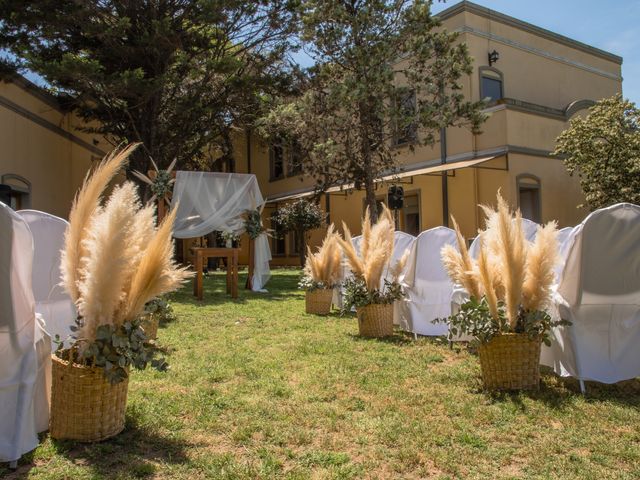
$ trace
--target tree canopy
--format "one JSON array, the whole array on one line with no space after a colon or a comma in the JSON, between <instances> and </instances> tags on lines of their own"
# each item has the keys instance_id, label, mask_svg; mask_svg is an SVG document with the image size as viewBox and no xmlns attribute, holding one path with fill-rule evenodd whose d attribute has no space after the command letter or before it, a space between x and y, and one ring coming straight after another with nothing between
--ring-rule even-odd
<instances>
[{"instance_id":1,"label":"tree canopy","mask_svg":"<svg viewBox=\"0 0 640 480\"><path fill-rule=\"evenodd\" d=\"M609 98L603 99L591 107L587 116L573 118L568 129L559 136L554 154L564 157L564 162L570 174L577 173L588 206L593 210L621 202L640 204L640 109L619 94Z\"/></svg>"},{"instance_id":2,"label":"tree canopy","mask_svg":"<svg viewBox=\"0 0 640 480\"><path fill-rule=\"evenodd\" d=\"M229 156L231 127L250 123L259 110L261 96L278 90L286 84L282 60L289 45L289 36L295 25L295 9L293 0L120 0L80 1L72 0L3 0L0 4L0 46L7 52L2 59L3 72L30 70L42 76L64 106L74 110L91 125L87 130L104 135L113 142L142 142L143 146L131 160L131 168L146 172L151 156L162 169L177 157L179 166L197 165L205 159L207 150L216 147Z\"/></svg>"},{"instance_id":3,"label":"tree canopy","mask_svg":"<svg viewBox=\"0 0 640 480\"><path fill-rule=\"evenodd\" d=\"M392 172L396 167L397 145L433 145L437 140L441 129L452 125L467 125L476 132L483 119L481 112L482 103L464 100L461 79L472 72L472 61L464 44L457 42L457 35L444 30L437 19L430 14L431 0L304 0L301 7L302 39L315 63L305 76L298 78L301 95L291 98L277 99L270 113L264 118L262 126L267 135L293 138L302 152L302 169L316 179L318 191L332 185L353 183L356 189L364 189L374 222L376 217L374 182L384 173Z\"/></svg>"}]
</instances>

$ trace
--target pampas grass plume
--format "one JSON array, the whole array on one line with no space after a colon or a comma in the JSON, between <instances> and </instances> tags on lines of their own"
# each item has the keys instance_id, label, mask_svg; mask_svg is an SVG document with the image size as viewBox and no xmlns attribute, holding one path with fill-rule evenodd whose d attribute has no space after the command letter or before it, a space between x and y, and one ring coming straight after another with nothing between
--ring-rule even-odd
<instances>
[{"instance_id":1,"label":"pampas grass plume","mask_svg":"<svg viewBox=\"0 0 640 480\"><path fill-rule=\"evenodd\" d=\"M532 311L543 309L549 303L552 291L552 286L555 280L555 267L558 257L557 227L555 222L549 222L543 227L538 227L536 238L530 248L527 256L526 269L526 273L522 292L524 309Z\"/></svg>"}]
</instances>

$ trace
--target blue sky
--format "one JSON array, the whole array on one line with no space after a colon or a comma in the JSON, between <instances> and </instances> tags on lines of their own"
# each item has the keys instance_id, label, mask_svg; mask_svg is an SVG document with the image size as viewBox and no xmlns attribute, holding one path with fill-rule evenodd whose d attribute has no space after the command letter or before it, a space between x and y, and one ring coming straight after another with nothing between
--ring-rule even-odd
<instances>
[{"instance_id":1,"label":"blue sky","mask_svg":"<svg viewBox=\"0 0 640 480\"><path fill-rule=\"evenodd\" d=\"M475 3L593 46L623 57L622 71L623 79L623 95L640 105L640 0L474 0ZM449 0L445 2L434 2L433 11L438 12L459 2Z\"/></svg>"}]
</instances>

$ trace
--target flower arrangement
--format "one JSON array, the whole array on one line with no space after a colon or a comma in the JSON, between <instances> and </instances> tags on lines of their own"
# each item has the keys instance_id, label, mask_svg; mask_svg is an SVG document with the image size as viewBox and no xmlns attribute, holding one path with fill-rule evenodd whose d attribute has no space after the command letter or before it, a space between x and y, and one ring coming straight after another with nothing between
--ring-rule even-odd
<instances>
[{"instance_id":1,"label":"flower arrangement","mask_svg":"<svg viewBox=\"0 0 640 480\"><path fill-rule=\"evenodd\" d=\"M339 285L342 278L342 252L339 240L340 236L335 230L334 224L331 224L323 241L315 254L311 250L308 246L305 266L303 272L303 276L299 284L300 288L306 291L312 291L318 289L332 289Z\"/></svg>"},{"instance_id":2,"label":"flower arrangement","mask_svg":"<svg viewBox=\"0 0 640 480\"><path fill-rule=\"evenodd\" d=\"M172 172L178 159L174 159L170 165L166 170L159 169L156 163L150 158L152 164L154 168L155 174L153 179L141 172L135 170L131 173L145 183L149 185L149 188L153 194L152 198L149 200L152 202L157 199L163 199L168 205L170 202L170 197L175 179Z\"/></svg>"},{"instance_id":3,"label":"flower arrangement","mask_svg":"<svg viewBox=\"0 0 640 480\"><path fill-rule=\"evenodd\" d=\"M231 248L233 244L233 242L238 242L241 238L233 232L228 230L220 232L220 236L225 243L225 244L227 248Z\"/></svg>"},{"instance_id":4,"label":"flower arrangement","mask_svg":"<svg viewBox=\"0 0 640 480\"><path fill-rule=\"evenodd\" d=\"M347 226L343 223L345 237L338 239L345 255L353 277L346 279L343 285L345 290L344 303L344 308L349 310L353 307L362 307L372 304L391 304L395 301L403 298L404 294L398 279L405 265L409 253L405 253L401 259L393 265L389 265L393 257L395 228L392 214L387 207L383 205L383 211L377 223L372 227L368 208L362 222L362 236L360 253L354 247L351 234ZM382 277L387 270L391 280Z\"/></svg>"},{"instance_id":5,"label":"flower arrangement","mask_svg":"<svg viewBox=\"0 0 640 480\"><path fill-rule=\"evenodd\" d=\"M71 346L65 349L62 344L55 354L60 358L80 365L102 367L106 378L114 384L127 378L128 367L145 368L148 363L159 369L166 369L166 362L153 360L156 348L145 336L140 317L149 301L180 286L192 274L174 264L173 257L172 229L175 216L175 209L156 229L155 224L155 210L152 204L142 205L133 182L127 182L114 188L108 200L102 205L102 195L109 182L125 164L136 145L113 151L86 179L72 206L62 254L62 283L79 310Z\"/></svg>"},{"instance_id":6,"label":"flower arrangement","mask_svg":"<svg viewBox=\"0 0 640 480\"><path fill-rule=\"evenodd\" d=\"M470 300L461 306L460 311L448 319L453 334L468 334L485 343L495 336L504 333L524 333L533 338L539 337L548 344L548 332L554 324L546 310L550 304L554 277L554 269L558 254L556 222L549 222L538 230L535 241L531 243L526 240L522 228L520 211L511 212L504 199L498 194L496 210L483 206L487 227L481 234L481 244L477 260L471 258L457 223L453 220L457 236L458 250L449 244L442 249L443 262L448 273L453 281L462 285L469 292Z\"/></svg>"},{"instance_id":7,"label":"flower arrangement","mask_svg":"<svg viewBox=\"0 0 640 480\"><path fill-rule=\"evenodd\" d=\"M457 223L453 220L457 238L458 250L449 244L442 249L443 263L451 279L465 288L471 297L459 310L447 319L435 321L448 321L452 335L471 335L478 344L482 375L485 386L491 389L506 389L537 388L539 381L539 363L541 343L550 344L549 333L552 327L568 323L564 321L553 321L547 310L551 302L554 268L558 254L556 222L550 222L538 229L535 241L530 244L523 235L521 211L512 212L502 197L498 193L496 210L483 206L486 217L486 229L480 233L481 243L477 259L472 259Z\"/></svg>"},{"instance_id":8,"label":"flower arrangement","mask_svg":"<svg viewBox=\"0 0 640 480\"><path fill-rule=\"evenodd\" d=\"M244 225L247 233L250 239L254 240L264 232L266 231L262 223L262 213L261 209L256 209L254 210L246 210L244 215L245 219Z\"/></svg>"}]
</instances>

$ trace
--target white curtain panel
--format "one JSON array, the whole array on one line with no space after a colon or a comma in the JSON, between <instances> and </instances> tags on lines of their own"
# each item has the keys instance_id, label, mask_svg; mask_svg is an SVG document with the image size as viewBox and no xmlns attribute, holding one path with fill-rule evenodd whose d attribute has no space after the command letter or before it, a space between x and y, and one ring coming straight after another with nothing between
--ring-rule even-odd
<instances>
[{"instance_id":1,"label":"white curtain panel","mask_svg":"<svg viewBox=\"0 0 640 480\"><path fill-rule=\"evenodd\" d=\"M50 339L36 315L32 284L33 240L29 228L22 218L5 205L0 202L0 461L15 461L38 445L37 433L48 428L50 373L50 356L51 350Z\"/></svg>"},{"instance_id":2,"label":"white curtain panel","mask_svg":"<svg viewBox=\"0 0 640 480\"><path fill-rule=\"evenodd\" d=\"M215 231L231 231L238 235L245 231L243 215L245 211L259 209L264 203L255 175L231 173L178 171L173 189L172 208L177 208L176 220L173 235L177 238L191 238L203 236ZM268 239L265 233L255 240L255 265L253 279L253 291L261 291L270 277L269 263L271 256Z\"/></svg>"},{"instance_id":3,"label":"white curtain panel","mask_svg":"<svg viewBox=\"0 0 640 480\"><path fill-rule=\"evenodd\" d=\"M620 203L591 213L572 233L573 239L557 289L555 300L558 316L572 322L572 326L556 327L553 331L553 341L551 348L543 348L541 363L551 366L560 375L570 375L582 380L590 380L609 383L640 377L640 206L624 203Z\"/></svg>"},{"instance_id":4,"label":"white curtain panel","mask_svg":"<svg viewBox=\"0 0 640 480\"><path fill-rule=\"evenodd\" d=\"M454 230L444 227L437 227L420 233L413 243L402 280L408 292L407 298L396 303L396 309L400 326L404 330L415 334L435 336L448 334L448 326L444 324L433 325L432 321L437 318L445 318L451 314L451 297L454 286L447 274L441 260L441 250L447 244L456 246L456 236Z\"/></svg>"},{"instance_id":5,"label":"white curtain panel","mask_svg":"<svg viewBox=\"0 0 640 480\"><path fill-rule=\"evenodd\" d=\"M25 220L31 231L34 243L34 257L32 283L36 306L36 312L40 314L44 321L46 330L53 340L57 334L61 340L68 342L68 337L72 334L70 327L75 324L76 310L72 300L61 285L61 276L60 265L65 233L69 223L63 219L44 212L33 210L22 210L17 213Z\"/></svg>"}]
</instances>

